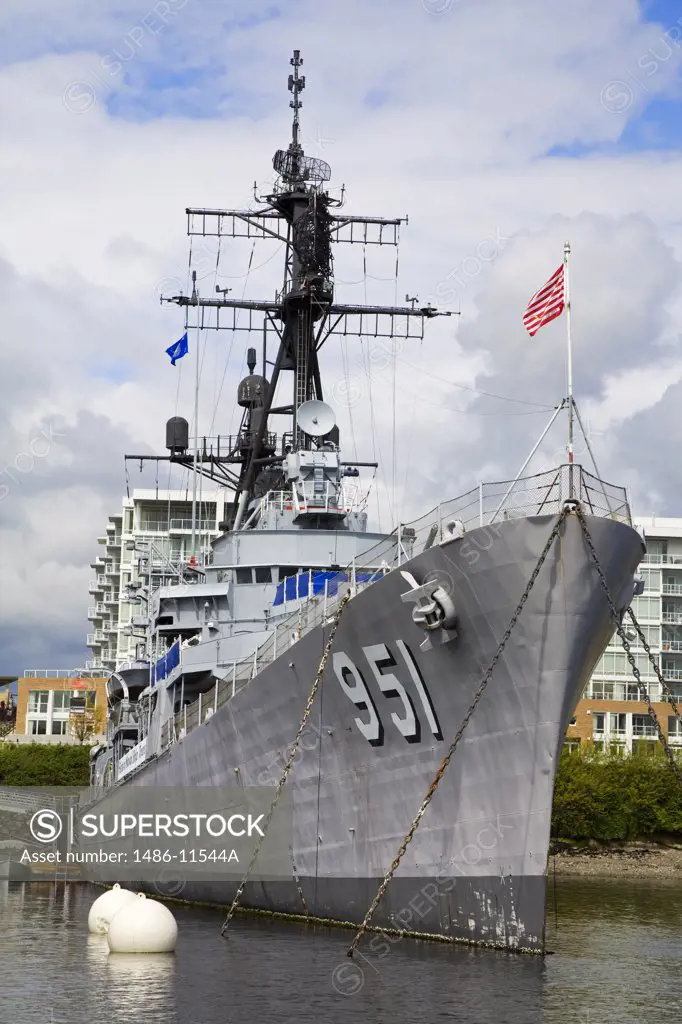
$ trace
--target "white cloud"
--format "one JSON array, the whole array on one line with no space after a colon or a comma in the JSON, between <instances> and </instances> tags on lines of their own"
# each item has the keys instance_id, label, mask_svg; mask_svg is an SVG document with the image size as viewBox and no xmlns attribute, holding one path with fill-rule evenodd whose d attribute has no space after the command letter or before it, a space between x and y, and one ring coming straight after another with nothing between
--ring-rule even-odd
<instances>
[{"instance_id":1,"label":"white cloud","mask_svg":"<svg viewBox=\"0 0 682 1024\"><path fill-rule=\"evenodd\" d=\"M655 485L670 504L675 493L640 446L656 445L657 403L666 409L682 356L678 344L681 168L679 152L617 153L612 146L629 120L653 97L673 94L681 55L674 50L651 71L649 56L668 26L645 25L634 2L459 2L443 17L430 16L418 0L301 5L273 20L265 5L254 9L261 23L252 28L237 5L189 0L157 33L149 30L118 75L105 62L149 12L138 3L5 3L0 88L0 129L7 142L0 157L0 293L5 371L0 466L8 466L52 417L65 425L65 439L2 497L2 614L12 633L5 652L16 670L40 657L67 665L84 657L86 590L96 538L124 488L122 455L131 449L163 451L165 419L177 410L190 415L193 383L191 356L172 370L163 351L181 332L182 316L158 306L158 292L187 281L186 206L247 206L253 181L270 178L272 152L288 143L290 113L286 86L291 48L301 47L307 80L301 122L308 152L331 162L335 189L345 182L350 212L411 217L402 235L399 287L374 279L393 275L394 252L367 249L368 301L402 301L406 291L423 299L458 274L450 305L464 315L429 323L424 343L407 342L396 370L374 366L370 392L358 338L323 350L329 388L345 372L358 379L364 401L338 411L344 438L359 459L381 454L389 482L395 393L399 506L404 517L418 516L427 504L472 486L483 474L513 476L548 415L543 410L475 395L448 382L550 406L563 394L563 321L528 341L520 318L527 299L559 263L564 237L572 240L576 392L595 428L606 477L638 469L632 485L645 497ZM200 430L235 428L234 395L249 337L206 333ZM271 294L281 278L275 243L258 245L249 275L250 244L229 242L222 246L218 282L240 295ZM365 300L361 251L337 253L336 270L339 301ZM195 101L221 117L140 116ZM544 158L547 149L576 144L608 147L585 158ZM163 77L171 71L190 75L190 84L161 97ZM206 247L201 290L213 290L215 249ZM476 266L483 240L503 238L498 254ZM632 93L621 111L610 84L625 81ZM112 105L129 113L136 121L111 116ZM545 457L562 444L559 434L549 440ZM229 352L230 358L218 408L215 403ZM665 431L676 436L672 410ZM646 441L636 425L647 416Z\"/></svg>"}]
</instances>

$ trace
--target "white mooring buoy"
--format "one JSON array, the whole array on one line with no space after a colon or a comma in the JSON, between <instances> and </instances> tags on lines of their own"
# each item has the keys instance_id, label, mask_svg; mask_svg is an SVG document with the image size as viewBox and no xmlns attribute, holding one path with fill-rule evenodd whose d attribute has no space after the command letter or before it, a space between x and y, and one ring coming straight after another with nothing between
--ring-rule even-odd
<instances>
[{"instance_id":1,"label":"white mooring buoy","mask_svg":"<svg viewBox=\"0 0 682 1024\"><path fill-rule=\"evenodd\" d=\"M88 921L88 926L90 934L104 935L108 932L109 924L116 913L125 905L136 899L136 893L123 888L117 883L111 889L104 893L95 900L89 912Z\"/></svg>"},{"instance_id":2,"label":"white mooring buoy","mask_svg":"<svg viewBox=\"0 0 682 1024\"><path fill-rule=\"evenodd\" d=\"M107 936L110 951L114 953L165 953L174 951L177 939L178 929L174 916L166 906L139 893L134 901L126 903L111 920Z\"/></svg>"}]
</instances>

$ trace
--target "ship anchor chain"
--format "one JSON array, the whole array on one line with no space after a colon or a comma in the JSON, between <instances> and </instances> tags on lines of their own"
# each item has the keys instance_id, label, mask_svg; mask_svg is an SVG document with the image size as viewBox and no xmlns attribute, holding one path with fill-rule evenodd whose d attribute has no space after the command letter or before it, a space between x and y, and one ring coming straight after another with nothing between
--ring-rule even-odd
<instances>
[{"instance_id":1,"label":"ship anchor chain","mask_svg":"<svg viewBox=\"0 0 682 1024\"><path fill-rule=\"evenodd\" d=\"M252 857L238 888L221 929L220 935L224 937L230 922L237 908L247 882L256 861L271 821L278 801L294 761L302 735L306 727L327 662L341 616L351 596L348 592L343 596L335 613L314 681L308 697L297 733L291 746L272 802L262 829L262 834L256 844ZM299 893L307 916L308 911L294 864L292 850L292 866Z\"/></svg>"},{"instance_id":2,"label":"ship anchor chain","mask_svg":"<svg viewBox=\"0 0 682 1024\"><path fill-rule=\"evenodd\" d=\"M462 721L427 791L426 795L387 872L347 952L347 957L352 957L399 865L447 769L465 730L491 678L543 566L555 540L559 537L562 524L573 510L573 503L566 502L558 517L505 632Z\"/></svg>"}]
</instances>

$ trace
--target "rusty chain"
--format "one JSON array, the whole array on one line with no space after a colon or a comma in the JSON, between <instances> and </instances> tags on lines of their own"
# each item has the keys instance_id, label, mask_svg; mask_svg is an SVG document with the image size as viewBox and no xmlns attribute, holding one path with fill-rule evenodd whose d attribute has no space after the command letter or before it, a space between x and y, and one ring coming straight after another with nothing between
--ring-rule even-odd
<instances>
[{"instance_id":1,"label":"rusty chain","mask_svg":"<svg viewBox=\"0 0 682 1024\"><path fill-rule=\"evenodd\" d=\"M599 577L600 582L608 603L613 621L631 667L642 701L646 704L648 713L654 723L658 738L662 745L671 767L677 778L682 784L682 772L668 743L652 704L648 690L642 679L621 622L621 617L614 603L585 519L584 512L576 501L575 506L575 513L580 523L583 534Z\"/></svg>"},{"instance_id":2,"label":"rusty chain","mask_svg":"<svg viewBox=\"0 0 682 1024\"><path fill-rule=\"evenodd\" d=\"M375 896L347 952L347 957L352 957L402 859L451 760L465 730L477 706L480 701L542 568L552 546L560 531L561 526L571 510L566 504L558 517L494 656L455 735L444 757L420 807L402 842L396 855Z\"/></svg>"},{"instance_id":3,"label":"rusty chain","mask_svg":"<svg viewBox=\"0 0 682 1024\"><path fill-rule=\"evenodd\" d=\"M335 613L327 642L324 648L317 672L310 692L296 736L289 751L288 757L281 776L263 827L263 832L256 844L252 857L236 893L221 929L220 935L224 936L240 900L248 879L268 830L277 803L294 761L300 740L307 723L325 668L342 613L350 599L350 591L342 598Z\"/></svg>"}]
</instances>

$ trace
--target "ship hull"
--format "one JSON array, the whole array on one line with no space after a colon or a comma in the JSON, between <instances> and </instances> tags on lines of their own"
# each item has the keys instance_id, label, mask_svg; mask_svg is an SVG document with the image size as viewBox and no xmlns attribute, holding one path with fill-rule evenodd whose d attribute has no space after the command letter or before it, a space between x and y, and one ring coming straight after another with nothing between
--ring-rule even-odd
<instances>
[{"instance_id":1,"label":"ship hull","mask_svg":"<svg viewBox=\"0 0 682 1024\"><path fill-rule=\"evenodd\" d=\"M289 780L294 808L292 880L247 883L241 902L244 907L360 923L405 835L493 657L556 521L556 516L536 516L473 530L462 538L427 550L403 567L420 582L435 575L451 595L457 612L456 636L422 651L425 631L412 621L413 605L400 599L410 586L396 571L355 596L342 612L332 650ZM613 630L608 607L575 515L564 522L480 702L372 921L374 925L521 950L544 950L545 887L554 777L570 715ZM124 784L140 786L276 786L301 718L330 626L313 629L200 726ZM619 610L632 597L632 577L644 549L636 531L609 519L587 519L601 565ZM236 883L188 881L179 896L186 900L225 904L235 895Z\"/></svg>"}]
</instances>

